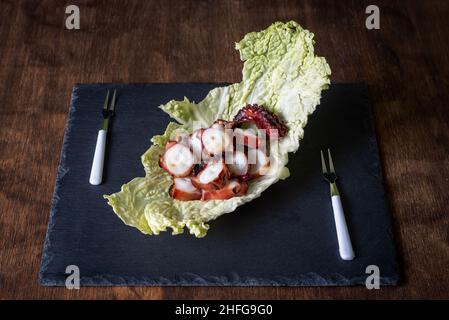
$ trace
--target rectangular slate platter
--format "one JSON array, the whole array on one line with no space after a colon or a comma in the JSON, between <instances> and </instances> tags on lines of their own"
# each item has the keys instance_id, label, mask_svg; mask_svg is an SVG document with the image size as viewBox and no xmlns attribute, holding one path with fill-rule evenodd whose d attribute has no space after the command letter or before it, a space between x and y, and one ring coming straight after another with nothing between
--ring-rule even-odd
<instances>
[{"instance_id":1,"label":"rectangular slate platter","mask_svg":"<svg viewBox=\"0 0 449 320\"><path fill-rule=\"evenodd\" d=\"M173 237L169 231L157 236L148 236L125 224L115 215L101 195L120 191L121 185L144 173L140 158L150 145L150 137L163 132L170 119L158 106L172 99L181 99L185 96L198 103L217 83L174 83L170 84L79 84L74 86L39 276L39 284L53 286L64 285L67 276L65 272L68 265L79 266L82 286L140 285L159 286L194 285L205 286L230 285L243 286L266 285L312 286L364 284L367 277L366 268L371 264L379 267L381 285L395 285L400 280L392 234L390 219L386 203L376 139L372 124L367 86L360 84L334 84L324 93L321 104L310 118L299 151L290 157L288 166L292 175L270 187L261 197L210 223L210 229L206 238L198 239L186 232ZM336 169L340 177L339 186L356 256L354 261L342 261L339 256L328 185L322 180L319 150L328 147L332 148ZM117 112L109 131L103 185L93 186L88 183L93 154L101 119L101 109L107 89L119 89Z\"/></svg>"}]
</instances>

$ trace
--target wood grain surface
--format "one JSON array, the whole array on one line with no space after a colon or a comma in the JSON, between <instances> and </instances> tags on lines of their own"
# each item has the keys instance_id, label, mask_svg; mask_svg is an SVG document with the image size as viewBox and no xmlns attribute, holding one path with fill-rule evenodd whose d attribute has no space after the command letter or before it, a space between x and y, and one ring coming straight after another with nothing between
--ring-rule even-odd
<instances>
[{"instance_id":1,"label":"wood grain surface","mask_svg":"<svg viewBox=\"0 0 449 320\"><path fill-rule=\"evenodd\" d=\"M145 299L178 298L197 299L272 298L276 299L423 298L449 298L449 105L449 36L448 30L449 3L445 1L174 1L95 1L31 1L1 0L0 6L0 298L7 299ZM316 52L326 57L332 69L332 82L365 82L369 85L389 201L404 280L400 286L369 290L363 287L261 287L257 288L225 287L172 287L166 288L136 287L84 288L73 290L38 286L37 277L72 87L75 82L240 82L242 65L233 44L247 33L263 29L277 20L295 20L316 34ZM65 8L69 4L79 4L81 15L81 30L65 30ZM366 30L365 25L365 7L373 3L379 5L381 15L380 30Z\"/></svg>"}]
</instances>

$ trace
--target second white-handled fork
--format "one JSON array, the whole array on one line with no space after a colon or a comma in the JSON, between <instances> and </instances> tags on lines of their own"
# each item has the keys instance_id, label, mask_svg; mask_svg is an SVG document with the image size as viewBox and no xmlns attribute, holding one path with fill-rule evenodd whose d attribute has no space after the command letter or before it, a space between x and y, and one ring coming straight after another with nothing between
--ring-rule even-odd
<instances>
[{"instance_id":1,"label":"second white-handled fork","mask_svg":"<svg viewBox=\"0 0 449 320\"><path fill-rule=\"evenodd\" d=\"M334 166L331 154L328 148L329 168L328 172L322 151L320 151L321 157L322 169L323 177L329 184L335 223L340 256L344 260L353 260L355 256L350 237L342 205L341 200L340 194L336 184L337 177Z\"/></svg>"}]
</instances>

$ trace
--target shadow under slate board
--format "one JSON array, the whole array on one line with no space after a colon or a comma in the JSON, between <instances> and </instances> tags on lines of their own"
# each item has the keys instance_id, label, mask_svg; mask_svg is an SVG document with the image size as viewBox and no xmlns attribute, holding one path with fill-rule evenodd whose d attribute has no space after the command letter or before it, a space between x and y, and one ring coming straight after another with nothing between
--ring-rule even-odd
<instances>
[{"instance_id":1,"label":"shadow under slate board","mask_svg":"<svg viewBox=\"0 0 449 320\"><path fill-rule=\"evenodd\" d=\"M366 268L371 264L379 267L381 284L396 285L399 277L390 219L385 201L380 162L371 117L367 87L360 84L335 84L324 92L321 104L310 118L299 151L290 157L289 166L291 176L267 189L261 197L210 223L210 229L206 238L198 239L186 232L176 237L165 231L158 236L148 236L122 223L101 195L119 191L121 185L144 173L140 158L150 145L150 137L163 132L170 119L158 106L172 99L181 99L185 96L198 102L213 88L220 84L202 83L167 84L81 84L74 87L39 277L41 285L64 285L67 276L65 272L67 265L79 266L82 285L102 286L119 285L152 285L156 286L197 285L203 286L230 285L306 285L311 286L364 284L367 277ZM328 184L321 178L320 148L332 148L336 169L339 176L339 187L356 256L354 261L342 261L339 256ZM103 185L95 186L89 185L89 176L97 134L101 121L101 109L107 89L119 89L117 108L109 132Z\"/></svg>"}]
</instances>

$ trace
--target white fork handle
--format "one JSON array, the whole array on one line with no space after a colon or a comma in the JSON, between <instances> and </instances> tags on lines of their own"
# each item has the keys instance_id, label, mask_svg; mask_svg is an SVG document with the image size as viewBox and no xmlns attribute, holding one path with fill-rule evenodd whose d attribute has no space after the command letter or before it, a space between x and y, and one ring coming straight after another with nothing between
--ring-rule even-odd
<instances>
[{"instance_id":1,"label":"white fork handle","mask_svg":"<svg viewBox=\"0 0 449 320\"><path fill-rule=\"evenodd\" d=\"M89 182L93 185L97 185L101 184L102 180L103 172L104 158L106 142L106 130L99 130L96 145L95 152L92 164L91 172Z\"/></svg>"},{"instance_id":2,"label":"white fork handle","mask_svg":"<svg viewBox=\"0 0 449 320\"><path fill-rule=\"evenodd\" d=\"M353 260L355 256L352 246L351 241L348 230L342 205L341 200L339 195L333 195L332 198L332 203L335 222L338 241L340 257L344 260Z\"/></svg>"}]
</instances>

